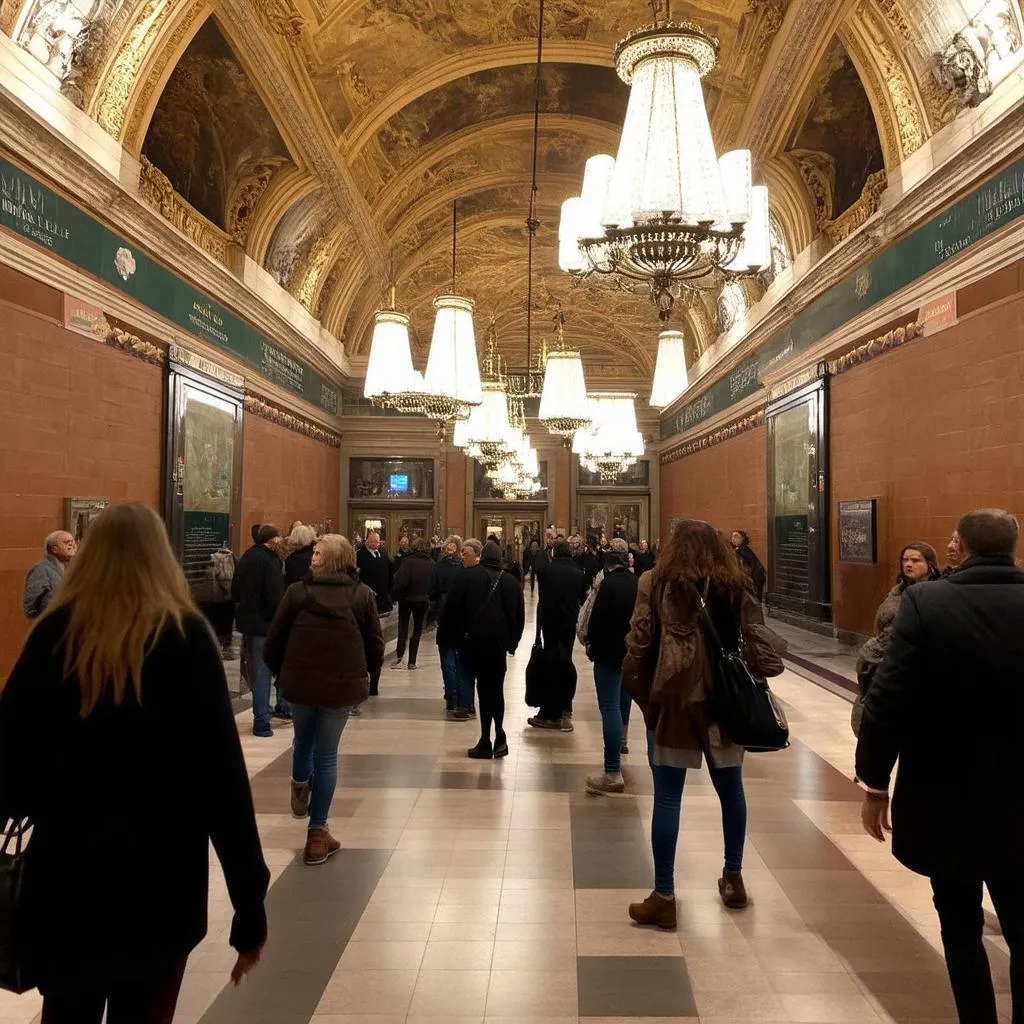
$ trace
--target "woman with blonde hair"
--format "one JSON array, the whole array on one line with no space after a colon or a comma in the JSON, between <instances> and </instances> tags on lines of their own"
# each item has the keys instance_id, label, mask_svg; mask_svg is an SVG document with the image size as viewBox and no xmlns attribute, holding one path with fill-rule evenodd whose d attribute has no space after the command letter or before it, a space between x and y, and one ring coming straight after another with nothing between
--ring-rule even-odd
<instances>
[{"instance_id":1,"label":"woman with blonde hair","mask_svg":"<svg viewBox=\"0 0 1024 1024\"><path fill-rule=\"evenodd\" d=\"M304 579L310 570L314 546L317 539L316 530L311 526L299 523L292 528L288 538L288 553L284 564L285 586L289 586Z\"/></svg>"},{"instance_id":2,"label":"woman with blonde hair","mask_svg":"<svg viewBox=\"0 0 1024 1024\"><path fill-rule=\"evenodd\" d=\"M292 709L294 728L291 792L291 809L296 818L310 818L303 859L310 865L322 864L341 847L327 829L327 819L336 787L338 746L349 717L369 695L371 677L379 676L384 656L384 642L373 591L358 579L353 548L345 537L329 533L315 542L310 579L290 585L271 623L263 653Z\"/></svg>"},{"instance_id":3,"label":"woman with blonde hair","mask_svg":"<svg viewBox=\"0 0 1024 1024\"><path fill-rule=\"evenodd\" d=\"M171 1024L188 956L207 931L209 843L220 859L235 912L229 941L239 954L231 977L237 983L258 962L267 932L264 904L269 878L258 835L249 783L217 643L194 605L159 516L140 503L108 507L91 526L58 595L32 631L0 697L0 819L29 820L34 828L26 854L25 939L43 1000L44 1024L99 1024L106 1008L110 1023ZM182 733L182 708L190 709L187 736Z\"/></svg>"},{"instance_id":4,"label":"woman with blonde hair","mask_svg":"<svg viewBox=\"0 0 1024 1024\"><path fill-rule=\"evenodd\" d=\"M760 604L753 595L748 578L725 537L711 523L681 519L655 568L641 577L623 665L623 683L643 712L648 734L648 757L654 783L654 806L651 831L655 888L645 901L629 906L630 917L639 924L671 929L676 927L674 868L683 790L688 768L700 768L704 757L721 804L725 851L724 869L717 886L724 905L739 910L748 904L742 874L747 815L742 773L744 750L732 742L718 724L713 708L715 651L710 649L700 620L705 606L726 651L737 651L742 640L745 660L755 675L779 675L784 666L770 643L775 636L765 629Z\"/></svg>"}]
</instances>

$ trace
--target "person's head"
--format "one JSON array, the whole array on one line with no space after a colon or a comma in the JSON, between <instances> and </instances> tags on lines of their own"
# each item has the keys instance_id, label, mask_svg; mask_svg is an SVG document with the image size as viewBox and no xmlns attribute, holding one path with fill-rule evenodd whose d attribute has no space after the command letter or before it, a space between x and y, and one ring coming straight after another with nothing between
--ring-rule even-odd
<instances>
[{"instance_id":1,"label":"person's head","mask_svg":"<svg viewBox=\"0 0 1024 1024\"><path fill-rule=\"evenodd\" d=\"M567 542L563 539L556 541L553 552L554 558L571 558L572 554L572 550Z\"/></svg>"},{"instance_id":2,"label":"person's head","mask_svg":"<svg viewBox=\"0 0 1024 1024\"><path fill-rule=\"evenodd\" d=\"M957 525L957 533L961 541L965 558L976 557L1014 557L1020 537L1020 528L1018 520L1009 512L999 509L981 509L969 512L962 516Z\"/></svg>"},{"instance_id":3,"label":"person's head","mask_svg":"<svg viewBox=\"0 0 1024 1024\"><path fill-rule=\"evenodd\" d=\"M599 543L602 548L608 547L608 542L607 535L603 532L602 532L599 539Z\"/></svg>"},{"instance_id":4,"label":"person's head","mask_svg":"<svg viewBox=\"0 0 1024 1024\"><path fill-rule=\"evenodd\" d=\"M621 538L614 538L604 556L605 564L609 565L612 563L619 565L628 565L630 556L629 548L627 542Z\"/></svg>"},{"instance_id":5,"label":"person's head","mask_svg":"<svg viewBox=\"0 0 1024 1024\"><path fill-rule=\"evenodd\" d=\"M130 685L138 701L141 697L141 671L146 655L161 632L171 624L181 631L183 618L187 613L198 614L185 578L171 548L163 522L154 511L140 503L110 505L91 523L78 555L69 565L62 586L45 614L51 615L60 608L70 608L65 650L65 672L79 677L82 716L89 715L111 685L114 702L120 705Z\"/></svg>"},{"instance_id":6,"label":"person's head","mask_svg":"<svg viewBox=\"0 0 1024 1024\"><path fill-rule=\"evenodd\" d=\"M639 542L639 551L642 553L646 553L649 549L649 542L645 539L641 539Z\"/></svg>"},{"instance_id":7,"label":"person's head","mask_svg":"<svg viewBox=\"0 0 1024 1024\"><path fill-rule=\"evenodd\" d=\"M418 537L411 543L411 551L417 553L429 555L430 549L430 543L426 537Z\"/></svg>"},{"instance_id":8,"label":"person's head","mask_svg":"<svg viewBox=\"0 0 1024 1024\"><path fill-rule=\"evenodd\" d=\"M468 568L476 565L480 561L483 549L483 545L477 538L468 538L463 542L462 551L462 558L464 566Z\"/></svg>"},{"instance_id":9,"label":"person's head","mask_svg":"<svg viewBox=\"0 0 1024 1024\"><path fill-rule=\"evenodd\" d=\"M77 551L77 544L73 535L64 530L60 530L52 533L47 536L44 543L44 549L46 554L53 557L63 564L69 563Z\"/></svg>"},{"instance_id":10,"label":"person's head","mask_svg":"<svg viewBox=\"0 0 1024 1024\"><path fill-rule=\"evenodd\" d=\"M938 578L941 574L938 564L937 555L933 547L923 542L913 542L904 546L900 554L900 570L899 583L909 585L925 580Z\"/></svg>"},{"instance_id":11,"label":"person's head","mask_svg":"<svg viewBox=\"0 0 1024 1024\"><path fill-rule=\"evenodd\" d=\"M279 532L273 524L262 524L256 538L256 544L272 548L276 547L279 539Z\"/></svg>"},{"instance_id":12,"label":"person's head","mask_svg":"<svg viewBox=\"0 0 1024 1024\"><path fill-rule=\"evenodd\" d=\"M303 525L301 520L295 520L290 524L288 532L289 538L296 528Z\"/></svg>"},{"instance_id":13,"label":"person's head","mask_svg":"<svg viewBox=\"0 0 1024 1024\"><path fill-rule=\"evenodd\" d=\"M293 550L302 549L314 544L317 539L316 530L311 526L300 523L293 527L289 535L288 540L289 547Z\"/></svg>"},{"instance_id":14,"label":"person's head","mask_svg":"<svg viewBox=\"0 0 1024 1024\"><path fill-rule=\"evenodd\" d=\"M410 550L410 538L406 535L402 535L399 539L399 550L404 552Z\"/></svg>"},{"instance_id":15,"label":"person's head","mask_svg":"<svg viewBox=\"0 0 1024 1024\"><path fill-rule=\"evenodd\" d=\"M731 541L732 545L735 549L739 549L748 543L749 539L747 532L740 530L734 530L731 535Z\"/></svg>"},{"instance_id":16,"label":"person's head","mask_svg":"<svg viewBox=\"0 0 1024 1024\"><path fill-rule=\"evenodd\" d=\"M326 534L315 541L312 560L312 570L314 578L330 574L335 575L345 573L355 565L354 549L348 539L341 535L335 534Z\"/></svg>"},{"instance_id":17,"label":"person's head","mask_svg":"<svg viewBox=\"0 0 1024 1024\"><path fill-rule=\"evenodd\" d=\"M555 529L550 527L545 530L544 538L545 546L550 548L554 545L557 535Z\"/></svg>"},{"instance_id":18,"label":"person's head","mask_svg":"<svg viewBox=\"0 0 1024 1024\"><path fill-rule=\"evenodd\" d=\"M701 520L681 519L675 524L672 534L660 556L658 569L665 578L693 582L709 579L713 585L727 590L740 591L746 586L747 580L733 549L722 533L711 524Z\"/></svg>"},{"instance_id":19,"label":"person's head","mask_svg":"<svg viewBox=\"0 0 1024 1024\"><path fill-rule=\"evenodd\" d=\"M380 535L375 531L369 531L366 536L365 541L366 547L372 551L376 551L380 545Z\"/></svg>"},{"instance_id":20,"label":"person's head","mask_svg":"<svg viewBox=\"0 0 1024 1024\"><path fill-rule=\"evenodd\" d=\"M480 561L500 562L502 558L502 553L500 545L496 540L489 540L483 546Z\"/></svg>"},{"instance_id":21,"label":"person's head","mask_svg":"<svg viewBox=\"0 0 1024 1024\"><path fill-rule=\"evenodd\" d=\"M262 524L254 523L251 527L251 537L253 544L258 544L258 536L260 531L262 527Z\"/></svg>"},{"instance_id":22,"label":"person's head","mask_svg":"<svg viewBox=\"0 0 1024 1024\"><path fill-rule=\"evenodd\" d=\"M964 553L963 544L958 530L954 530L947 544L946 551L948 565L954 568L958 567L964 559Z\"/></svg>"},{"instance_id":23,"label":"person's head","mask_svg":"<svg viewBox=\"0 0 1024 1024\"><path fill-rule=\"evenodd\" d=\"M443 550L443 554L447 557L455 556L461 553L462 545L462 538L457 535L451 535L444 541Z\"/></svg>"}]
</instances>

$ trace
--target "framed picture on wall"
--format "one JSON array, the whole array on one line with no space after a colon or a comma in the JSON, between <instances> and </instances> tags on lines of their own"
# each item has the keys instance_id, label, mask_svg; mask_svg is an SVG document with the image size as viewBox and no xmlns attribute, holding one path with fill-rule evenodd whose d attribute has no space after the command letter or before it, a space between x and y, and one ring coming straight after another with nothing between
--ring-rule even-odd
<instances>
[{"instance_id":1,"label":"framed picture on wall","mask_svg":"<svg viewBox=\"0 0 1024 1024\"><path fill-rule=\"evenodd\" d=\"M65 530L73 536L79 544L82 540L90 525L108 505L108 499L99 497L70 497L64 499Z\"/></svg>"},{"instance_id":2,"label":"framed picture on wall","mask_svg":"<svg viewBox=\"0 0 1024 1024\"><path fill-rule=\"evenodd\" d=\"M838 505L838 526L839 560L844 563L863 564L875 564L877 560L877 498L840 501Z\"/></svg>"}]
</instances>

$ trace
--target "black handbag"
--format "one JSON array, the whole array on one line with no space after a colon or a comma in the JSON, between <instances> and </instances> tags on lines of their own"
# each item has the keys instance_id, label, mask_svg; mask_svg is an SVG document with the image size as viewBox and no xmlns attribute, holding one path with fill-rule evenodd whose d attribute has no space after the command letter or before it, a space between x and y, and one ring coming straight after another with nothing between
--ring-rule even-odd
<instances>
[{"instance_id":1,"label":"black handbag","mask_svg":"<svg viewBox=\"0 0 1024 1024\"><path fill-rule=\"evenodd\" d=\"M24 890L26 833L31 826L27 819L9 821L4 831L0 832L0 988L20 995L35 986L27 962L26 944L24 934Z\"/></svg>"},{"instance_id":2,"label":"black handbag","mask_svg":"<svg viewBox=\"0 0 1024 1024\"><path fill-rule=\"evenodd\" d=\"M547 653L542 644L540 617L538 609L535 639L525 674L526 689L525 696L525 702L528 707L538 708L542 705L547 669Z\"/></svg>"},{"instance_id":3,"label":"black handbag","mask_svg":"<svg viewBox=\"0 0 1024 1024\"><path fill-rule=\"evenodd\" d=\"M741 631L739 651L726 652L703 597L698 593L700 604L700 621L710 653L714 677L712 703L715 720L727 738L749 752L772 752L787 748L790 744L789 727L785 716L765 678L756 676L743 659Z\"/></svg>"}]
</instances>

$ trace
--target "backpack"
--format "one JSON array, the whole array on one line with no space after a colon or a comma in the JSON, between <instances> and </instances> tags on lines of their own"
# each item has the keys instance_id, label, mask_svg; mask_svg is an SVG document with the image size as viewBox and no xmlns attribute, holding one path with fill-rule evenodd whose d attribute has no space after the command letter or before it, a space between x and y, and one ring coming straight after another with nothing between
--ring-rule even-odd
<instances>
[{"instance_id":1,"label":"backpack","mask_svg":"<svg viewBox=\"0 0 1024 1024\"><path fill-rule=\"evenodd\" d=\"M590 618L597 595L604 577L604 571L602 570L596 574L590 590L577 618L576 629L576 634L579 641L586 649Z\"/></svg>"},{"instance_id":2,"label":"backpack","mask_svg":"<svg viewBox=\"0 0 1024 1024\"><path fill-rule=\"evenodd\" d=\"M230 595L235 569L235 561L233 553L228 548L221 548L211 554L212 573L215 586L225 597Z\"/></svg>"}]
</instances>

